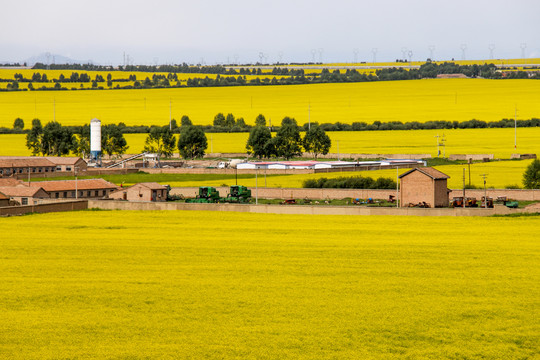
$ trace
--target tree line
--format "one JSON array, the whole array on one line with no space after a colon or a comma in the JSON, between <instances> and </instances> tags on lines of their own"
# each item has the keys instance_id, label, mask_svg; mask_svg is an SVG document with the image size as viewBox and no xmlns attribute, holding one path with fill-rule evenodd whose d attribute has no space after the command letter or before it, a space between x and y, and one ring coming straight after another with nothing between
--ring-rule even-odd
<instances>
[{"instance_id":1,"label":"tree line","mask_svg":"<svg viewBox=\"0 0 540 360\"><path fill-rule=\"evenodd\" d=\"M460 122L456 121L452 121L402 122L398 121L386 122L375 121L371 124L364 122L355 122L348 124L339 122L333 123L324 123L320 124L316 122L311 123L311 126L317 126L326 131L376 131L401 130L457 129L488 128L511 128L517 125L518 128L540 127L540 118L533 118L526 120L517 120L505 118L499 121L494 121L488 122L474 119ZM207 133L249 132L258 125L257 119L254 126L246 124L243 117L236 118L231 112L225 116L223 113L219 113L215 116L212 124L199 126ZM140 125L127 126L124 122L120 122L117 126L119 130L122 134L142 133L149 133L154 126ZM0 134L25 134L31 130L25 128L24 120L20 118L16 118L12 128L0 127ZM192 125L192 121L187 115L183 115L178 126L177 119L172 119L170 126L173 133L179 134L181 130L181 126ZM271 132L278 131L281 127L269 124L268 126ZM310 127L310 123L304 123L300 128L301 131L307 131ZM68 126L73 133L78 133L80 128L79 126ZM264 117L261 113L257 118Z\"/></svg>"},{"instance_id":2,"label":"tree line","mask_svg":"<svg viewBox=\"0 0 540 360\"><path fill-rule=\"evenodd\" d=\"M313 73L305 74L303 69L292 69L275 67L270 75L280 75L279 79L275 77L257 77L248 81L246 75L253 74L263 76L261 68L256 69L242 68L237 70L233 68L226 68L220 65L204 67L192 67L185 64L181 66L172 65L162 66L132 66L120 67L125 71L158 71L168 72L167 76L160 74L154 74L152 78L146 77L143 82L136 80L136 75L130 75L130 80L122 79L122 81L134 81L133 85L121 86L117 83L113 88L113 81L120 81L110 79L111 74L107 74L107 86L111 89L138 89L174 87L205 87L238 86L287 85L331 83L411 80L429 78L435 78L441 74L463 74L468 77L479 77L491 79L540 79L540 71L533 74L523 71L499 71L494 64L472 65L461 65L451 62L439 64L427 60L419 69L391 68L377 70L375 75L358 72L356 69L347 69L346 71L323 69L320 74ZM7 79L0 79L0 82L11 82L6 89L0 89L0 91L8 91L27 90L19 88L19 81L30 82L28 89L33 90L69 90L65 87L61 87L61 83L74 82L78 78L82 82L90 82L88 75L74 73L68 78L61 75L58 79L54 79L55 84L53 88L42 86L35 89L31 82L49 82L45 74L38 77L39 73L35 73L36 80L24 79L21 74L15 74L15 80ZM205 77L188 78L184 85L178 79L176 72L217 74L216 78ZM99 83L104 82L103 76L98 74L92 82L92 89L103 90ZM223 77L220 75L239 75L238 77L232 76ZM78 90L75 86L70 90ZM69 65L70 69L75 65ZM62 68L61 64L56 66ZM41 63L38 68L42 68Z\"/></svg>"}]
</instances>

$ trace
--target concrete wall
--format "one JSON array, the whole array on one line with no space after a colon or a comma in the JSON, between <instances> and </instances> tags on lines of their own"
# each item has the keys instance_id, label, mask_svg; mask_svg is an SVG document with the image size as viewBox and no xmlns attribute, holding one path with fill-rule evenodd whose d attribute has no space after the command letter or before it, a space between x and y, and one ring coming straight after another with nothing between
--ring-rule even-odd
<instances>
[{"instance_id":1,"label":"concrete wall","mask_svg":"<svg viewBox=\"0 0 540 360\"><path fill-rule=\"evenodd\" d=\"M88 200L88 207L112 210L181 210L212 211L225 211L259 213L286 214L329 215L376 215L421 216L489 216L497 214L510 214L514 213L525 212L525 209L510 209L504 206L497 206L493 209L473 208L430 208L426 209L418 208L403 208L340 206L318 206L296 205L265 205L243 204L207 204L173 203L137 202L93 200Z\"/></svg>"},{"instance_id":2,"label":"concrete wall","mask_svg":"<svg viewBox=\"0 0 540 360\"><path fill-rule=\"evenodd\" d=\"M381 199L388 199L390 195L396 196L396 189L383 190L375 189L315 189L293 188L270 188L258 187L258 194L259 198L272 199L283 199L290 198L301 199L305 198L314 199L324 199L328 198L332 199L355 198L368 199L366 198ZM506 196L510 199L526 201L540 201L540 190L502 189L487 189L487 195L495 199L500 196ZM176 187L171 189L171 195L182 195L185 197L195 197L198 193L198 187ZM476 190L466 190L466 197L475 197L479 200L484 194L484 190L474 189ZM229 191L229 187L216 187L223 197L227 195ZM450 193L449 198L456 196L462 196L462 189L455 189ZM250 186L254 198L256 195L256 189Z\"/></svg>"},{"instance_id":3,"label":"concrete wall","mask_svg":"<svg viewBox=\"0 0 540 360\"><path fill-rule=\"evenodd\" d=\"M491 154L454 154L449 156L449 160L455 161L456 160L468 160L470 159L474 161L478 161L493 160L495 155Z\"/></svg>"},{"instance_id":4,"label":"concrete wall","mask_svg":"<svg viewBox=\"0 0 540 360\"><path fill-rule=\"evenodd\" d=\"M79 201L60 202L35 205L19 206L0 207L0 216L7 216L20 215L30 213L39 213L58 212L79 210L83 210L88 208L88 201L84 200L77 200Z\"/></svg>"},{"instance_id":5,"label":"concrete wall","mask_svg":"<svg viewBox=\"0 0 540 360\"><path fill-rule=\"evenodd\" d=\"M259 187L257 192L255 187L250 187L253 199L257 193L259 198L270 199L287 199L289 198L302 199L306 198L311 199L332 199L355 198L365 199L369 198L378 199L388 199L390 195L396 196L396 190L356 189L315 189L293 188L267 188ZM195 197L198 193L198 187L177 187L171 189L171 195L182 195L185 197ZM222 197L225 197L229 192L229 187L216 187Z\"/></svg>"}]
</instances>

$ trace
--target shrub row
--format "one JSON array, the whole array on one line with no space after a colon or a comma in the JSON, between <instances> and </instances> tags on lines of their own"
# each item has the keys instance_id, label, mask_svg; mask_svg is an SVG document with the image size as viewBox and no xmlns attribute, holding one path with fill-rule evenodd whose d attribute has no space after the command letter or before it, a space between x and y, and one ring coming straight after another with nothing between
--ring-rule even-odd
<instances>
[{"instance_id":1,"label":"shrub row","mask_svg":"<svg viewBox=\"0 0 540 360\"><path fill-rule=\"evenodd\" d=\"M355 189L396 189L396 183L393 179L380 177L375 180L369 177L354 176L352 177L344 177L330 178L308 179L302 182L303 188L332 188Z\"/></svg>"}]
</instances>

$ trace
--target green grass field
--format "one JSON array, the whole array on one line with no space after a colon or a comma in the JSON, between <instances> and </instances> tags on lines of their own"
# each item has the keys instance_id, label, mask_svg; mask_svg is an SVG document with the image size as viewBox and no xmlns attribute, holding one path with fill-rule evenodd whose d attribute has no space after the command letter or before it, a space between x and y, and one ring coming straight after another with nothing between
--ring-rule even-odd
<instances>
[{"instance_id":1,"label":"green grass field","mask_svg":"<svg viewBox=\"0 0 540 360\"><path fill-rule=\"evenodd\" d=\"M6 359L417 359L535 359L540 354L540 264L539 217L503 218L452 218L314 216L268 215L239 213L102 211L46 214L0 219L0 311L3 320L0 329L0 357Z\"/></svg>"}]
</instances>

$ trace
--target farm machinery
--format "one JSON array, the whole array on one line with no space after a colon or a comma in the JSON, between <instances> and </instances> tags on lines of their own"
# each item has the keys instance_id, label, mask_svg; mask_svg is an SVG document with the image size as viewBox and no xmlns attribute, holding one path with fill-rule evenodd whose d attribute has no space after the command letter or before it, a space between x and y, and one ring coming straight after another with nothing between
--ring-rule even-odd
<instances>
[{"instance_id":1,"label":"farm machinery","mask_svg":"<svg viewBox=\"0 0 540 360\"><path fill-rule=\"evenodd\" d=\"M247 203L251 201L251 190L244 186L234 185L230 187L230 191L226 198L222 200L225 202L234 203Z\"/></svg>"},{"instance_id":2,"label":"farm machinery","mask_svg":"<svg viewBox=\"0 0 540 360\"><path fill-rule=\"evenodd\" d=\"M209 187L203 186L204 187L199 187L199 193L195 198L191 199L186 199L186 203L216 203L220 202L220 196L218 191L213 187Z\"/></svg>"},{"instance_id":3,"label":"farm machinery","mask_svg":"<svg viewBox=\"0 0 540 360\"><path fill-rule=\"evenodd\" d=\"M199 187L199 191L198 195L194 198L186 199L186 203L249 203L251 200L251 190L244 186L234 185L230 187L230 191L226 198L220 196L219 191L213 187L206 187L208 186Z\"/></svg>"},{"instance_id":4,"label":"farm machinery","mask_svg":"<svg viewBox=\"0 0 540 360\"><path fill-rule=\"evenodd\" d=\"M478 207L477 201L476 198L472 197L466 197L465 200L465 207ZM464 207L463 204L464 198L462 197L454 197L451 203L452 207L456 208L457 207Z\"/></svg>"}]
</instances>

